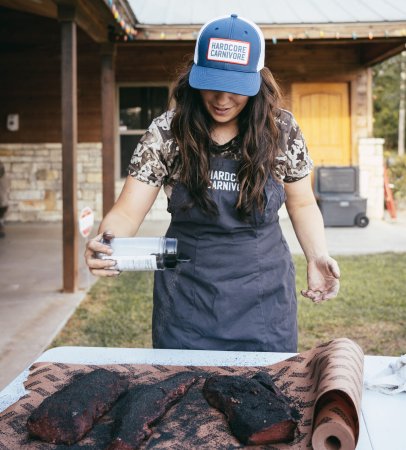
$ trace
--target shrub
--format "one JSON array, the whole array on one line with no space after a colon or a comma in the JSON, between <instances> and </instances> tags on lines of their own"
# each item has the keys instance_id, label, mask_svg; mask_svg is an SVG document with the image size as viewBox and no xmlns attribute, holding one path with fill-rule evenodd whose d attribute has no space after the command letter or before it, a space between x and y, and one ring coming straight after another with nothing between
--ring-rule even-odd
<instances>
[{"instance_id":1,"label":"shrub","mask_svg":"<svg viewBox=\"0 0 406 450\"><path fill-rule=\"evenodd\" d=\"M389 179L391 184L393 184L393 190L394 196L396 200L402 202L402 203L406 201L406 155L402 156L391 156L387 158L388 172Z\"/></svg>"}]
</instances>

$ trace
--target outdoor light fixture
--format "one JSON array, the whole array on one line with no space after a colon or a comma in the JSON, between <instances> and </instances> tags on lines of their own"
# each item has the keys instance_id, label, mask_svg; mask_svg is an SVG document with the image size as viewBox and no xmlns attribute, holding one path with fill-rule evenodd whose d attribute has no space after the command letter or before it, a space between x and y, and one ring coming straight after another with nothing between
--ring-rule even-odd
<instances>
[{"instance_id":1,"label":"outdoor light fixture","mask_svg":"<svg viewBox=\"0 0 406 450\"><path fill-rule=\"evenodd\" d=\"M18 131L19 129L19 114L8 114L6 124L7 130L12 131Z\"/></svg>"}]
</instances>

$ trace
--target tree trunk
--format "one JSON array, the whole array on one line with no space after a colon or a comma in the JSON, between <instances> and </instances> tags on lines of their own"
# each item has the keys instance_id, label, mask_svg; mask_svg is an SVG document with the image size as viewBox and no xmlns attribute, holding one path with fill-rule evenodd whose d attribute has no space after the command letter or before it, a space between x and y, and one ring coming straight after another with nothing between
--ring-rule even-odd
<instances>
[{"instance_id":1,"label":"tree trunk","mask_svg":"<svg viewBox=\"0 0 406 450\"><path fill-rule=\"evenodd\" d=\"M399 111L398 134L398 155L402 157L405 153L405 136L406 102L406 51L401 52L401 60L400 83L400 96Z\"/></svg>"}]
</instances>

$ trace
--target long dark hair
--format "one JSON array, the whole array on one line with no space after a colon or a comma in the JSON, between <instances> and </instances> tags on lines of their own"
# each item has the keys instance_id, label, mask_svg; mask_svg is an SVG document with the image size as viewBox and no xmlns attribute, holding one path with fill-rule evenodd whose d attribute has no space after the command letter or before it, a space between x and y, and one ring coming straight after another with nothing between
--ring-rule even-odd
<instances>
[{"instance_id":1,"label":"long dark hair","mask_svg":"<svg viewBox=\"0 0 406 450\"><path fill-rule=\"evenodd\" d=\"M262 68L261 73L262 82L259 93L255 97L250 97L247 104L238 117L239 134L241 138L241 152L242 156L237 176L240 186L240 191L236 206L241 218L246 219L250 217L256 205L259 211L264 211L264 187L268 177L274 170L278 153L278 145L279 131L274 118L277 114L279 102L281 97L279 88L272 74L268 68ZM171 131L179 146L181 163L180 174L180 181L186 185L192 199L192 203L197 205L207 212L213 214L217 213L216 205L209 196L208 189L210 184L209 173L209 150L211 130L213 122L202 101L199 90L191 88L188 81L192 63L191 61L179 76L172 95L176 103L174 116L171 123Z\"/></svg>"}]
</instances>

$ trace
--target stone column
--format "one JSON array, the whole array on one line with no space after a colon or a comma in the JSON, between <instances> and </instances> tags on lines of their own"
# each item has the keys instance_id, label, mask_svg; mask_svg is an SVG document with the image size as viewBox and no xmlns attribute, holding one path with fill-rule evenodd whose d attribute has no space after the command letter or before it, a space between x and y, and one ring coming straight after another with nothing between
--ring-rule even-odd
<instances>
[{"instance_id":1,"label":"stone column","mask_svg":"<svg viewBox=\"0 0 406 450\"><path fill-rule=\"evenodd\" d=\"M359 141L359 150L358 155L360 175L360 196L367 198L367 216L371 219L382 219L384 215L384 192L383 169L384 160L383 155L383 149L384 139L380 138L361 138Z\"/></svg>"}]
</instances>

